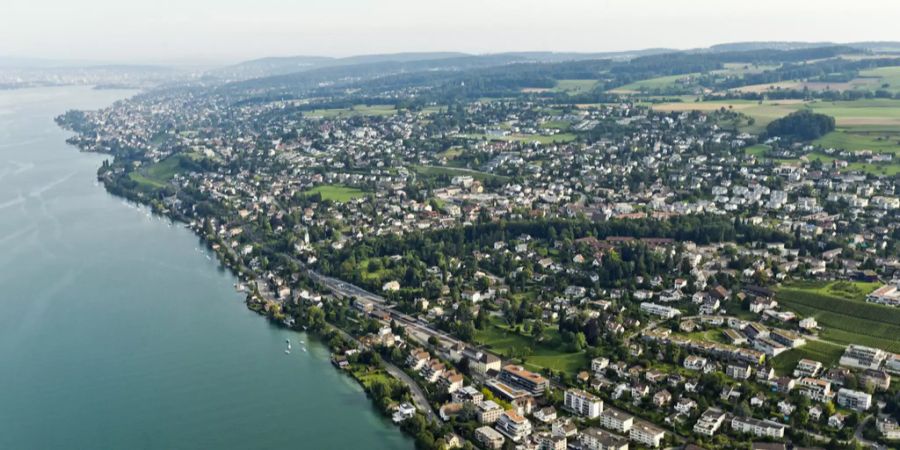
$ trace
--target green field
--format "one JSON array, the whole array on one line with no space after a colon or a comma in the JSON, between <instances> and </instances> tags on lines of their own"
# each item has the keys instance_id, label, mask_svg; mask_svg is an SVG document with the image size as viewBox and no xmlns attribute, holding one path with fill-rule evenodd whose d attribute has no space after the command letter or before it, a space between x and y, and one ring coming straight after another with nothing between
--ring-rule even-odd
<instances>
[{"instance_id":1,"label":"green field","mask_svg":"<svg viewBox=\"0 0 900 450\"><path fill-rule=\"evenodd\" d=\"M638 81L621 86L611 90L608 92L615 93L638 93L647 91L671 89L677 87L680 81L698 75L695 73L693 74L684 74L660 77L643 80Z\"/></svg>"},{"instance_id":2,"label":"green field","mask_svg":"<svg viewBox=\"0 0 900 450\"><path fill-rule=\"evenodd\" d=\"M587 366L587 358L585 352L568 352L564 350L565 346L561 341L558 331L548 328L544 333L544 341L536 344L530 336L524 336L512 330L501 320L495 319L485 330L476 330L476 341L492 350L506 357L511 354L525 352L530 353L525 358L525 366L532 370L549 369L556 371L562 371L568 374L573 375Z\"/></svg>"},{"instance_id":3,"label":"green field","mask_svg":"<svg viewBox=\"0 0 900 450\"><path fill-rule=\"evenodd\" d=\"M879 153L892 153L900 157L900 132L894 131L874 132L876 131L855 131L851 129L841 128L826 135L814 141L814 144L827 148L831 148L844 149L850 151L870 150Z\"/></svg>"},{"instance_id":4,"label":"green field","mask_svg":"<svg viewBox=\"0 0 900 450\"><path fill-rule=\"evenodd\" d=\"M812 282L814 283L794 283L779 289L777 296L779 303L787 309L795 311L802 315L815 317L823 330L820 334L821 339L840 344L858 344L871 346L894 352L900 352L900 342L896 338L900 333L900 309L864 302L865 295L878 287L873 283L829 282L831 283Z\"/></svg>"},{"instance_id":5,"label":"green field","mask_svg":"<svg viewBox=\"0 0 900 450\"><path fill-rule=\"evenodd\" d=\"M821 362L827 367L837 363L844 350L844 346L818 341L810 340L806 345L788 351L779 355L772 360L773 367L779 375L790 375L795 367L798 361L802 359L810 359Z\"/></svg>"},{"instance_id":6,"label":"green field","mask_svg":"<svg viewBox=\"0 0 900 450\"><path fill-rule=\"evenodd\" d=\"M336 202L347 202L354 199L361 198L367 195L366 192L359 189L341 185L320 185L303 192L307 195L321 194L322 200L328 200Z\"/></svg>"},{"instance_id":7,"label":"green field","mask_svg":"<svg viewBox=\"0 0 900 450\"><path fill-rule=\"evenodd\" d=\"M348 108L317 109L304 112L304 116L311 117L330 118L354 116L389 116L397 113L396 107L392 105L355 105Z\"/></svg>"}]
</instances>

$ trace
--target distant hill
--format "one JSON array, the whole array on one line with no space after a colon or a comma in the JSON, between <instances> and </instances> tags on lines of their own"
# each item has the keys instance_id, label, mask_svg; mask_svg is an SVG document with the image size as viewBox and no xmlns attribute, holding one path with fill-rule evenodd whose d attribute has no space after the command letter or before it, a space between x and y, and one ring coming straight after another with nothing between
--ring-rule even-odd
<instances>
[{"instance_id":1,"label":"distant hill","mask_svg":"<svg viewBox=\"0 0 900 450\"><path fill-rule=\"evenodd\" d=\"M840 46L876 52L895 52L900 51L900 42L894 41L868 42L835 43L833 42L802 42L780 41L762 41L758 42L744 42L719 44L711 46L707 49L699 49L700 51L723 52L741 51L764 50L793 50Z\"/></svg>"},{"instance_id":2,"label":"distant hill","mask_svg":"<svg viewBox=\"0 0 900 450\"><path fill-rule=\"evenodd\" d=\"M431 53L419 52L367 55L362 55L340 58L312 56L269 57L244 62L209 71L206 75L233 81L289 74L328 67L344 66L390 62L405 62L446 59L472 56L463 53L449 52L435 52Z\"/></svg>"}]
</instances>

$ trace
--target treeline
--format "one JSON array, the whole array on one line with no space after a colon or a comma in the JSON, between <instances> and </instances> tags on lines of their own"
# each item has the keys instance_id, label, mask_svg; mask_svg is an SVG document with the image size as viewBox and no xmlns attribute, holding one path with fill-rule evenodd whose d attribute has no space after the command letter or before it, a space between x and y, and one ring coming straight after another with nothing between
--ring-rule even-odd
<instances>
[{"instance_id":1,"label":"treeline","mask_svg":"<svg viewBox=\"0 0 900 450\"><path fill-rule=\"evenodd\" d=\"M450 258L463 258L471 256L472 252L491 246L498 241L509 242L523 235L529 235L534 239L552 241L560 240L572 242L576 239L591 236L601 239L612 236L648 237L669 238L679 241L691 241L701 245L722 242L784 242L792 247L795 237L786 233L745 224L725 217L704 215L700 216L681 216L666 220L647 219L594 222L586 220L566 220L562 219L480 223L475 225L427 232L417 232L402 236L395 235L365 238L355 245L323 256L320 266L324 271L353 278L353 273L337 273L345 260L361 261L371 258L399 255L410 255L428 266L436 266Z\"/></svg>"}]
</instances>

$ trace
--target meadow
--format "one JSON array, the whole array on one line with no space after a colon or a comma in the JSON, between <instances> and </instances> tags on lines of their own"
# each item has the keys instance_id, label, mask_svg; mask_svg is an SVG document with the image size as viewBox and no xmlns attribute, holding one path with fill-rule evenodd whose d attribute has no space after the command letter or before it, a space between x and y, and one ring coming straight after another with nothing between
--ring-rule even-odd
<instances>
[{"instance_id":1,"label":"meadow","mask_svg":"<svg viewBox=\"0 0 900 450\"><path fill-rule=\"evenodd\" d=\"M304 116L309 117L323 118L328 119L340 117L357 116L389 116L397 113L396 107L392 105L356 105L346 108L317 109L304 112Z\"/></svg>"},{"instance_id":2,"label":"meadow","mask_svg":"<svg viewBox=\"0 0 900 450\"><path fill-rule=\"evenodd\" d=\"M138 169L128 175L132 180L145 187L156 189L165 188L168 184L181 169L181 163L183 158L190 158L195 157L192 155L176 154L158 162Z\"/></svg>"}]
</instances>

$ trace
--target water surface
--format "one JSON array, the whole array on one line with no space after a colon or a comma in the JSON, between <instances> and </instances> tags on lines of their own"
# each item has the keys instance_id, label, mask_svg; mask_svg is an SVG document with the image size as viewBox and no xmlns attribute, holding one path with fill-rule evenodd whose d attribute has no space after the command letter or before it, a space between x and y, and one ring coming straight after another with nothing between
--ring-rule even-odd
<instances>
[{"instance_id":1,"label":"water surface","mask_svg":"<svg viewBox=\"0 0 900 450\"><path fill-rule=\"evenodd\" d=\"M218 265L190 231L106 193L94 176L104 156L80 153L63 141L70 135L56 126L52 118L68 109L95 109L132 94L126 91L96 91L85 87L0 91L0 449L236 449L324 448L410 449L412 442L376 413L358 385L329 366L327 349L299 334L269 326L263 318L247 310L233 287L236 280ZM294 352L284 353L285 338L294 341Z\"/></svg>"}]
</instances>

